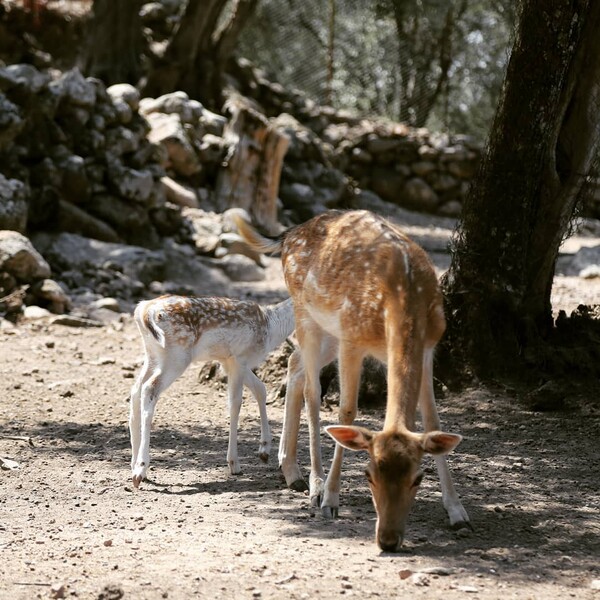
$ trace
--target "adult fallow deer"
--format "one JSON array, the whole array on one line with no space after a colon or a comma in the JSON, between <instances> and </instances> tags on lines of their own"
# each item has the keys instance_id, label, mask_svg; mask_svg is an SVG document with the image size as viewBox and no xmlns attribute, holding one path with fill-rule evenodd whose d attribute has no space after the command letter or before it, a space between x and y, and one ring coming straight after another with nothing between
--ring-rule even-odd
<instances>
[{"instance_id":1,"label":"adult fallow deer","mask_svg":"<svg viewBox=\"0 0 600 600\"><path fill-rule=\"evenodd\" d=\"M288 486L294 489L306 489L297 461L297 438L303 396L306 401L309 426L311 465L309 488L312 505L320 504L324 516L335 517L338 513L343 448L367 451L371 457L366 472L377 514L376 538L381 550L396 551L402 543L407 516L422 478L421 460L425 452L434 455L441 483L444 506L454 527L469 525L469 519L454 488L445 457L462 440L460 435L441 432L434 396L432 371L434 347L445 330L442 297L433 267L424 250L404 235L398 227L381 217L366 211L330 211L284 232L275 240L266 239L239 218L236 222L241 235L254 247L264 252L281 252L285 280L293 301L299 347L289 359L284 427L280 444L279 461ZM352 425L357 411L357 399L362 361L367 354L387 363L388 391L383 431L376 432ZM340 390L339 426L328 427L327 432L338 442L329 474L325 481L321 457L319 413L321 392L319 380L320 369L337 357L339 362ZM425 433L414 432L417 404L421 410Z\"/></svg>"}]
</instances>

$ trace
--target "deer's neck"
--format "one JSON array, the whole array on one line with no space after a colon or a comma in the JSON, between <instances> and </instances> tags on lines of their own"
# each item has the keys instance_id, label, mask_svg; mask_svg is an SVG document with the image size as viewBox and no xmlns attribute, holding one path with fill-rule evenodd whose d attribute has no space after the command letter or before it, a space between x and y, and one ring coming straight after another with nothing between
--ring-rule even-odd
<instances>
[{"instance_id":1,"label":"deer's neck","mask_svg":"<svg viewBox=\"0 0 600 600\"><path fill-rule=\"evenodd\" d=\"M268 327L267 344L267 351L270 352L279 346L293 331L295 327L294 321L293 304L291 298L275 305L265 307L264 309Z\"/></svg>"}]
</instances>

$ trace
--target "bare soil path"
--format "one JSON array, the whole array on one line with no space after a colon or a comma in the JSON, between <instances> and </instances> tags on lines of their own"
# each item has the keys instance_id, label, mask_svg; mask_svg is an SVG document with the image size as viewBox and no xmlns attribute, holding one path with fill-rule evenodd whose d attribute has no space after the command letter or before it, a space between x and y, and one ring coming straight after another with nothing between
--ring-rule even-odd
<instances>
[{"instance_id":1,"label":"bare soil path","mask_svg":"<svg viewBox=\"0 0 600 600\"><path fill-rule=\"evenodd\" d=\"M374 541L375 517L363 471L366 458L361 454L347 453L339 520L327 522L311 507L307 496L287 490L277 468L276 449L284 409L276 403L268 407L276 445L268 465L257 460L259 427L257 406L246 399L242 411L239 452L244 474L230 477L226 468L227 414L224 386L199 380L200 365L193 366L162 396L158 406L151 443L152 479L134 491L130 482L127 396L142 358L141 344L130 316L126 316L103 328L83 329L29 322L9 331L0 329L0 457L16 462L18 469L0 469L0 599L62 598L102 599L209 598L263 599L360 598L528 599L599 598L600 560L599 412L597 399L580 396L575 388L571 404L580 410L556 413L530 413L514 391L470 390L459 395L447 394L438 401L444 428L464 435L465 439L450 458L450 467L476 530L449 530L432 461L426 464L426 475L410 521L403 553L381 554ZM572 310L580 302L598 299L598 283L560 276L554 289L557 306ZM285 292L274 274L257 286L239 286L234 292L271 300ZM362 409L358 422L376 428L382 421L382 408ZM450 231L425 227L421 242L428 238L443 249ZM308 470L307 432L304 424L301 434L301 461ZM326 465L332 456L333 442L324 436ZM284 372L276 370L268 385L272 391ZM335 423L335 413L323 410L323 423Z\"/></svg>"},{"instance_id":2,"label":"bare soil path","mask_svg":"<svg viewBox=\"0 0 600 600\"><path fill-rule=\"evenodd\" d=\"M590 587L599 574L598 413L592 412L530 414L510 395L474 390L439 400L444 427L466 437L450 460L457 484L476 530L455 532L448 529L432 462L410 520L405 552L396 555L380 553L373 540L375 517L362 471L365 458L359 454L347 454L340 519L328 523L310 508L307 496L286 490L276 467L276 451L266 466L256 458L259 437L258 412L253 402L244 402L239 451L245 473L235 478L226 472L227 416L224 389L198 382L199 367L190 368L160 400L152 439L153 479L136 491L130 486L127 394L142 353L133 323L127 319L123 328L83 329L25 324L12 334L0 333L0 436L27 436L33 443L0 437L0 455L19 463L18 470L0 470L0 598L19 599L57 597L124 598L294 598L379 597L576 598L599 597ZM381 409L362 411L360 422L374 426L382 421ZM281 430L282 406L270 405L270 418L276 437ZM323 412L324 422L335 422L334 413ZM325 439L326 459L331 457L332 443ZM308 465L306 449L301 460Z\"/></svg>"}]
</instances>

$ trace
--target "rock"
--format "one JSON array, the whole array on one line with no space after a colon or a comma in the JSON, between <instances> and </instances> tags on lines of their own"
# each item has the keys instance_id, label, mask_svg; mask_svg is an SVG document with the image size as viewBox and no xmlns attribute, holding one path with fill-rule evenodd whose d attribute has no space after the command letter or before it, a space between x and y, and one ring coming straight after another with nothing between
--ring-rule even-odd
<instances>
[{"instance_id":1,"label":"rock","mask_svg":"<svg viewBox=\"0 0 600 600\"><path fill-rule=\"evenodd\" d=\"M122 312L121 310L121 306L118 299L107 297L93 301L91 304L92 308L97 309L106 309L118 313Z\"/></svg>"},{"instance_id":2,"label":"rock","mask_svg":"<svg viewBox=\"0 0 600 600\"><path fill-rule=\"evenodd\" d=\"M157 234L152 225L149 212L145 207L110 194L103 194L94 197L88 208L93 215L110 225L119 234L120 238L130 243L151 247L158 245L159 241Z\"/></svg>"},{"instance_id":3,"label":"rock","mask_svg":"<svg viewBox=\"0 0 600 600\"><path fill-rule=\"evenodd\" d=\"M437 213L443 216L456 218L460 217L462 210L462 203L457 200L451 200L444 203L438 208Z\"/></svg>"},{"instance_id":4,"label":"rock","mask_svg":"<svg viewBox=\"0 0 600 600\"><path fill-rule=\"evenodd\" d=\"M255 260L241 254L227 254L216 264L221 268L231 281L238 282L245 282L262 281L266 278L264 270L258 266Z\"/></svg>"},{"instance_id":5,"label":"rock","mask_svg":"<svg viewBox=\"0 0 600 600\"><path fill-rule=\"evenodd\" d=\"M38 234L33 238L36 246L50 261L62 265L62 270L82 271L88 268L97 271L98 265L102 265L109 261L117 266L120 271L133 280L137 280L146 283L156 280L162 280L166 266L166 258L164 252L159 250L149 250L143 247L105 242L87 238L71 233L59 234Z\"/></svg>"},{"instance_id":6,"label":"rock","mask_svg":"<svg viewBox=\"0 0 600 600\"><path fill-rule=\"evenodd\" d=\"M35 249L29 240L24 236L16 231L2 230L0 233L0 269L7 272L16 278L17 281L26 282L31 282L40 279L49 278L51 271L49 265L39 252Z\"/></svg>"},{"instance_id":7,"label":"rock","mask_svg":"<svg viewBox=\"0 0 600 600\"><path fill-rule=\"evenodd\" d=\"M108 129L106 133L106 146L110 149L110 153L116 156L121 157L126 154L132 154L138 151L140 147L140 139L138 135L130 129L120 124L119 126Z\"/></svg>"},{"instance_id":8,"label":"rock","mask_svg":"<svg viewBox=\"0 0 600 600\"><path fill-rule=\"evenodd\" d=\"M139 170L126 167L116 162L112 162L109 166L108 171L109 180L113 188L118 195L131 200L142 203L146 203L153 193L154 181L152 173L148 170Z\"/></svg>"},{"instance_id":9,"label":"rock","mask_svg":"<svg viewBox=\"0 0 600 600\"><path fill-rule=\"evenodd\" d=\"M33 284L29 290L36 300L41 300L41 306L47 307L53 314L63 314L70 311L71 306L71 301L69 297L58 283L50 279L45 279Z\"/></svg>"},{"instance_id":10,"label":"rock","mask_svg":"<svg viewBox=\"0 0 600 600\"><path fill-rule=\"evenodd\" d=\"M14 140L25 126L25 121L22 117L19 107L9 100L4 94L0 93L0 151L5 150L10 147Z\"/></svg>"},{"instance_id":11,"label":"rock","mask_svg":"<svg viewBox=\"0 0 600 600\"><path fill-rule=\"evenodd\" d=\"M207 133L218 137L222 137L227 120L224 116L212 112L204 108L200 118L200 122Z\"/></svg>"},{"instance_id":12,"label":"rock","mask_svg":"<svg viewBox=\"0 0 600 600\"><path fill-rule=\"evenodd\" d=\"M37 320L52 317L52 313L48 310L44 308L35 305L26 306L23 311L23 317L27 320Z\"/></svg>"},{"instance_id":13,"label":"rock","mask_svg":"<svg viewBox=\"0 0 600 600\"><path fill-rule=\"evenodd\" d=\"M103 327L103 323L95 320L77 316L71 315L64 315L55 317L51 320L51 324L56 325L60 325L72 327Z\"/></svg>"},{"instance_id":14,"label":"rock","mask_svg":"<svg viewBox=\"0 0 600 600\"><path fill-rule=\"evenodd\" d=\"M184 176L191 176L201 170L201 165L191 144L187 137L180 118L178 114L170 114L152 113L147 116L151 127L148 137L150 142L164 146L167 152L168 162L165 167L170 167L177 173Z\"/></svg>"},{"instance_id":15,"label":"rock","mask_svg":"<svg viewBox=\"0 0 600 600\"><path fill-rule=\"evenodd\" d=\"M550 380L527 394L525 401L531 410L538 412L561 410L565 408L567 391L563 385L555 381Z\"/></svg>"},{"instance_id":16,"label":"rock","mask_svg":"<svg viewBox=\"0 0 600 600\"><path fill-rule=\"evenodd\" d=\"M221 163L227 151L228 146L226 141L221 137L210 134L205 134L202 139L198 148L198 157L202 163Z\"/></svg>"},{"instance_id":17,"label":"rock","mask_svg":"<svg viewBox=\"0 0 600 600\"><path fill-rule=\"evenodd\" d=\"M414 174L420 177L424 177L437 169L437 166L433 162L427 161L419 161L412 164L410 168Z\"/></svg>"},{"instance_id":18,"label":"rock","mask_svg":"<svg viewBox=\"0 0 600 600\"><path fill-rule=\"evenodd\" d=\"M405 580L408 582L420 587L430 586L430 578L425 574L420 572L416 572L411 575Z\"/></svg>"},{"instance_id":19,"label":"rock","mask_svg":"<svg viewBox=\"0 0 600 600\"><path fill-rule=\"evenodd\" d=\"M13 276L8 273L4 271L0 271L0 298L7 295L14 290L17 286L17 281Z\"/></svg>"},{"instance_id":20,"label":"rock","mask_svg":"<svg viewBox=\"0 0 600 600\"><path fill-rule=\"evenodd\" d=\"M111 85L106 90L107 94L109 95L113 102L124 102L130 107L132 111L137 111L140 103L140 93L134 86L126 83Z\"/></svg>"},{"instance_id":21,"label":"rock","mask_svg":"<svg viewBox=\"0 0 600 600\"><path fill-rule=\"evenodd\" d=\"M50 83L48 87L61 99L68 102L74 106L91 109L96 101L96 87L93 81L86 79L76 66L62 75L56 80Z\"/></svg>"},{"instance_id":22,"label":"rock","mask_svg":"<svg viewBox=\"0 0 600 600\"><path fill-rule=\"evenodd\" d=\"M8 179L0 173L0 230L12 230L23 234L26 230L28 210L29 189L27 185L18 179Z\"/></svg>"},{"instance_id":23,"label":"rock","mask_svg":"<svg viewBox=\"0 0 600 600\"><path fill-rule=\"evenodd\" d=\"M204 110L202 104L196 100L190 99L188 95L182 91L176 91L159 97L155 99L145 98L140 101L139 110L141 114L148 116L154 113L161 113L164 115L177 115L182 123L196 124L202 115Z\"/></svg>"},{"instance_id":24,"label":"rock","mask_svg":"<svg viewBox=\"0 0 600 600\"><path fill-rule=\"evenodd\" d=\"M449 162L446 166L449 173L454 176L463 179L472 179L476 173L477 167L477 160L471 160L469 161L455 161Z\"/></svg>"},{"instance_id":25,"label":"rock","mask_svg":"<svg viewBox=\"0 0 600 600\"><path fill-rule=\"evenodd\" d=\"M368 138L366 149L371 155L375 155L394 151L402 145L403 141L399 138L381 138L374 134Z\"/></svg>"},{"instance_id":26,"label":"rock","mask_svg":"<svg viewBox=\"0 0 600 600\"><path fill-rule=\"evenodd\" d=\"M209 213L200 209L186 208L182 208L182 215L187 222L191 230L191 237L198 251L204 254L212 254L217 246L221 230L221 226L219 218L213 213Z\"/></svg>"},{"instance_id":27,"label":"rock","mask_svg":"<svg viewBox=\"0 0 600 600\"><path fill-rule=\"evenodd\" d=\"M437 192L446 192L455 188L460 184L455 178L448 174L444 173L433 173L428 177L428 181L433 189Z\"/></svg>"},{"instance_id":28,"label":"rock","mask_svg":"<svg viewBox=\"0 0 600 600\"><path fill-rule=\"evenodd\" d=\"M144 4L141 6L139 15L142 21L146 25L151 25L159 23L165 20L168 14L166 9L161 2L150 2Z\"/></svg>"},{"instance_id":29,"label":"rock","mask_svg":"<svg viewBox=\"0 0 600 600\"><path fill-rule=\"evenodd\" d=\"M588 247L583 247L579 249L572 259L570 263L566 268L566 275L576 276L580 276L583 271L593 266L600 266L600 245Z\"/></svg>"},{"instance_id":30,"label":"rock","mask_svg":"<svg viewBox=\"0 0 600 600\"><path fill-rule=\"evenodd\" d=\"M393 170L380 167L373 168L370 188L383 199L390 202L400 204L404 204L403 194L406 180L404 175Z\"/></svg>"},{"instance_id":31,"label":"rock","mask_svg":"<svg viewBox=\"0 0 600 600\"><path fill-rule=\"evenodd\" d=\"M438 206L439 200L437 195L433 189L423 180L419 178L414 178L407 181L397 202L399 204L411 209L428 212L434 212Z\"/></svg>"},{"instance_id":32,"label":"rock","mask_svg":"<svg viewBox=\"0 0 600 600\"><path fill-rule=\"evenodd\" d=\"M595 579L591 581L590 585L590 589L597 591L600 591L600 579Z\"/></svg>"},{"instance_id":33,"label":"rock","mask_svg":"<svg viewBox=\"0 0 600 600\"><path fill-rule=\"evenodd\" d=\"M194 190L177 182L170 177L164 176L160 181L165 191L167 200L179 206L184 206L194 208L199 208L199 202Z\"/></svg>"},{"instance_id":34,"label":"rock","mask_svg":"<svg viewBox=\"0 0 600 600\"><path fill-rule=\"evenodd\" d=\"M166 257L165 272L168 276L169 282L192 289L195 294L212 295L224 295L231 285L231 281L224 275L220 269L215 269L219 265L212 259L204 259L198 256L187 246L178 245L171 240L165 240L164 249Z\"/></svg>"},{"instance_id":35,"label":"rock","mask_svg":"<svg viewBox=\"0 0 600 600\"><path fill-rule=\"evenodd\" d=\"M584 279L591 279L600 278L600 265L593 264L586 267L580 271L579 276Z\"/></svg>"},{"instance_id":36,"label":"rock","mask_svg":"<svg viewBox=\"0 0 600 600\"><path fill-rule=\"evenodd\" d=\"M62 174L61 183L61 189L64 199L75 204L81 204L86 202L90 198L91 187L87 175L84 159L80 156L75 155L71 155L57 163L58 168Z\"/></svg>"},{"instance_id":37,"label":"rock","mask_svg":"<svg viewBox=\"0 0 600 600\"><path fill-rule=\"evenodd\" d=\"M9 65L0 69L0 80L3 89L9 89L12 87L20 86L24 88L31 94L36 94L42 90L50 82L52 78L50 74L41 72L30 64L23 63Z\"/></svg>"},{"instance_id":38,"label":"rock","mask_svg":"<svg viewBox=\"0 0 600 600\"><path fill-rule=\"evenodd\" d=\"M57 225L61 231L78 234L86 237L108 242L120 242L119 236L113 228L102 220L97 218L80 208L66 201L60 200L59 207Z\"/></svg>"}]
</instances>

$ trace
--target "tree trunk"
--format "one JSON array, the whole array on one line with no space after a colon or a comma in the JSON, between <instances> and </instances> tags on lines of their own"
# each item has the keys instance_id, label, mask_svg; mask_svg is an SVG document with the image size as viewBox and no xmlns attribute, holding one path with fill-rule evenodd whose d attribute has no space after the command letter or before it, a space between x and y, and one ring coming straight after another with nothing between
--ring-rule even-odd
<instances>
[{"instance_id":1,"label":"tree trunk","mask_svg":"<svg viewBox=\"0 0 600 600\"><path fill-rule=\"evenodd\" d=\"M189 0L179 26L168 45L164 55L153 66L143 87L143 94L154 97L177 90L185 91L189 96L200 100L208 107L214 110L220 110L223 103L223 75L243 27L256 7L258 0L237 0L229 18L219 28L219 22L229 0Z\"/></svg>"},{"instance_id":2,"label":"tree trunk","mask_svg":"<svg viewBox=\"0 0 600 600\"><path fill-rule=\"evenodd\" d=\"M277 200L281 170L284 156L289 144L289 139L275 124L253 109L242 99L228 101L228 110L233 114L225 128L224 137L229 143L228 155L217 179L216 196L219 205L223 211L233 207L243 207L250 213L256 223L263 227L269 235L279 233L277 217Z\"/></svg>"},{"instance_id":3,"label":"tree trunk","mask_svg":"<svg viewBox=\"0 0 600 600\"><path fill-rule=\"evenodd\" d=\"M562 0L527 0L524 4L498 108L480 169L463 208L463 218L453 241L453 261L444 282L449 326L445 346L476 373L484 376L514 371L526 359L534 357L536 348L551 332L553 324L550 296L559 246L568 229L576 204L600 143L600 3L588 0L573 3Z\"/></svg>"},{"instance_id":4,"label":"tree trunk","mask_svg":"<svg viewBox=\"0 0 600 600\"><path fill-rule=\"evenodd\" d=\"M107 85L126 82L134 85L138 83L141 73L142 26L139 15L140 5L140 0L133 0L129 2L117 2L113 0L94 0L92 16L88 28L88 35L84 61L84 71L87 75L99 78Z\"/></svg>"}]
</instances>

